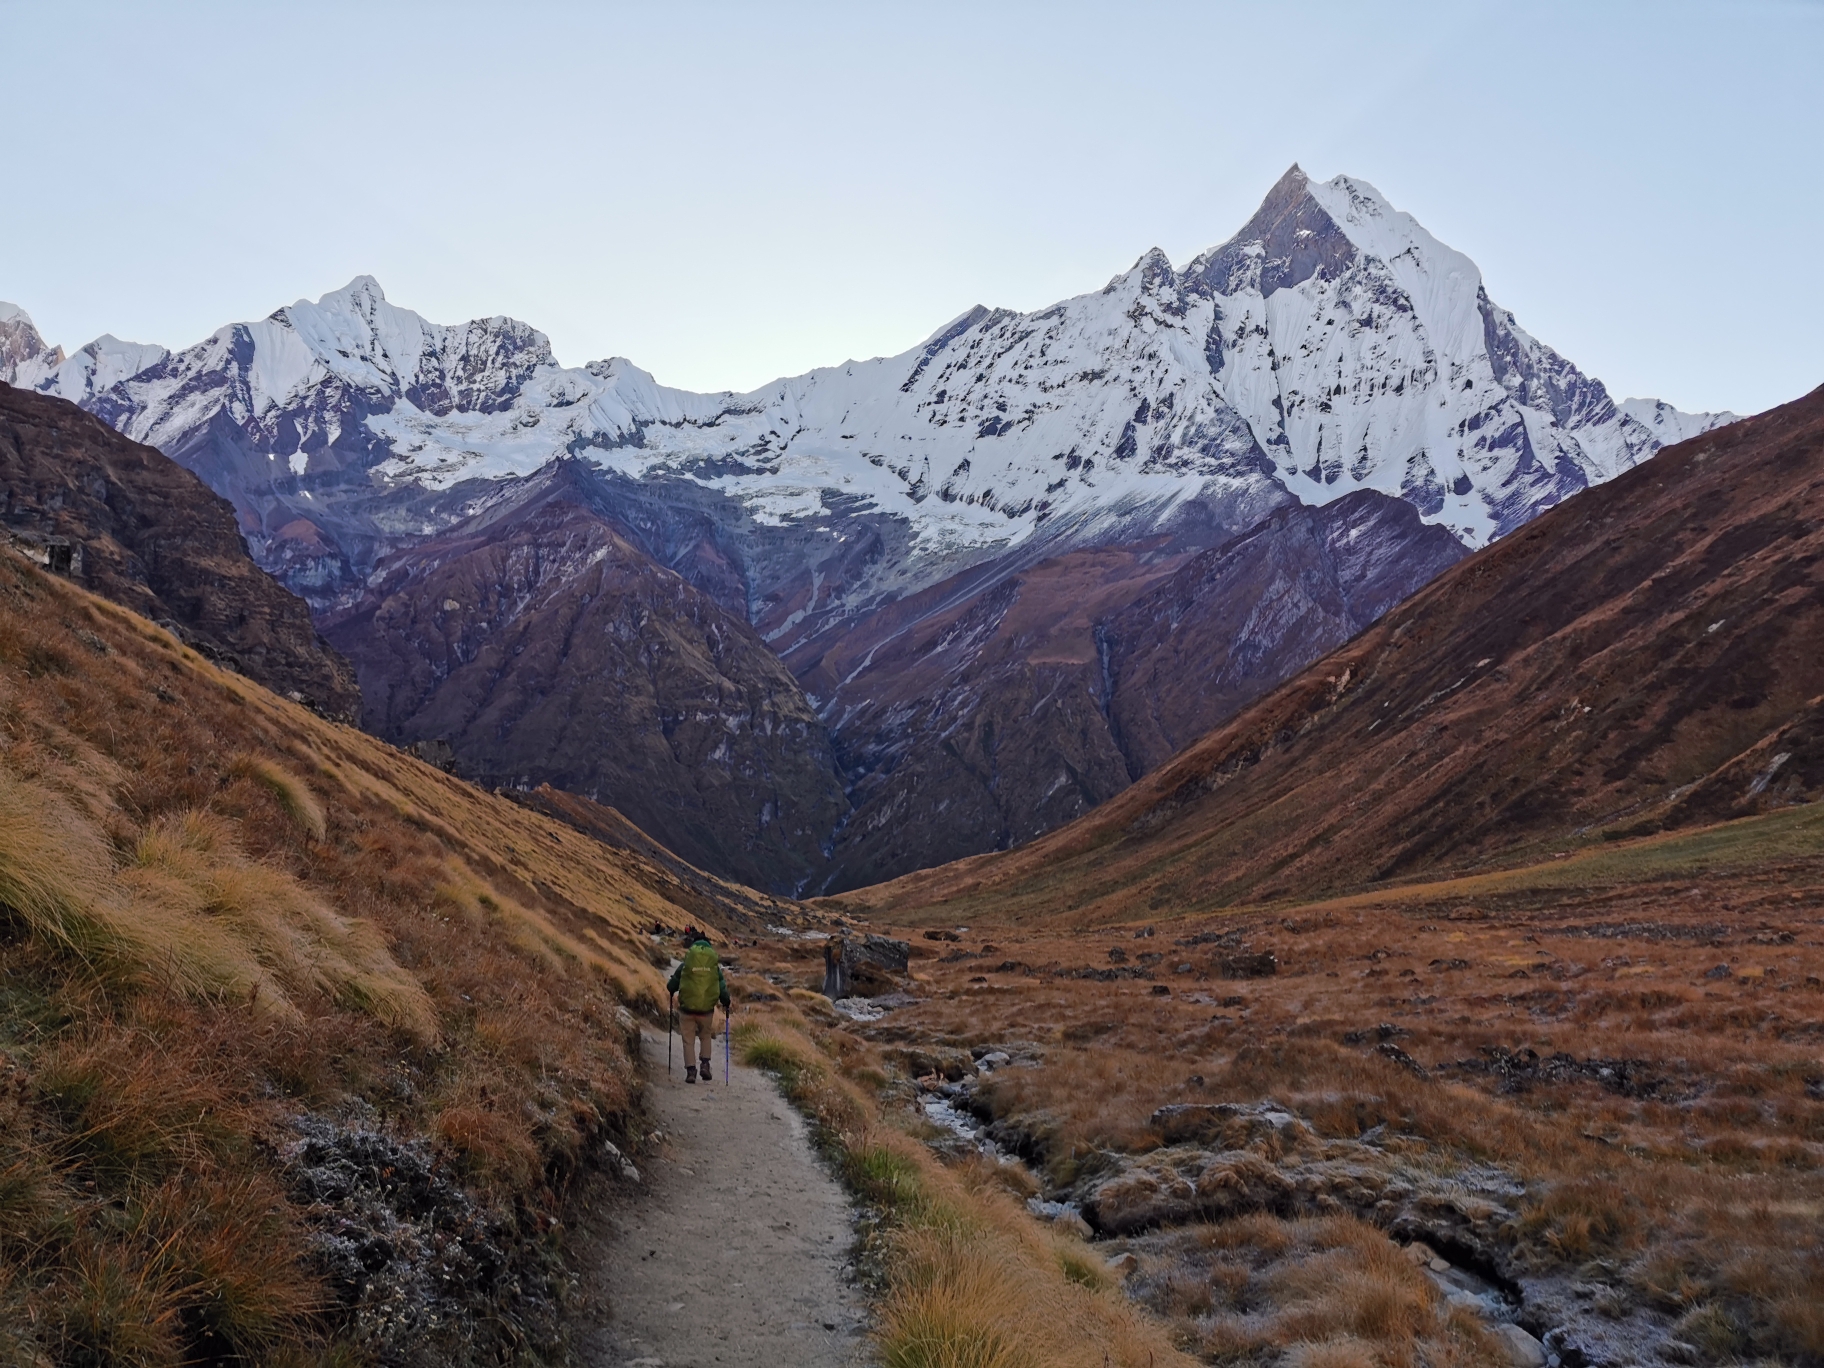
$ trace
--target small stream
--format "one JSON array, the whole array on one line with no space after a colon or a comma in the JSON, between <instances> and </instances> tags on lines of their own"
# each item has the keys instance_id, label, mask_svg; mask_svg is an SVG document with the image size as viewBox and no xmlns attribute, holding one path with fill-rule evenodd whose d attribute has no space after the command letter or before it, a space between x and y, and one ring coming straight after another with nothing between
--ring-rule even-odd
<instances>
[{"instance_id":1,"label":"small stream","mask_svg":"<svg viewBox=\"0 0 1824 1368\"><path fill-rule=\"evenodd\" d=\"M955 1103L972 1089L968 1082L943 1084L936 1092L922 1095L918 1104L925 1117L934 1125L972 1146L980 1154L1000 1164L1015 1167L1030 1175L1030 1167L1017 1156L1005 1152L986 1132L986 1127L971 1113ZM1028 1210L1040 1219L1077 1225L1087 1232L1079 1203L1032 1197L1026 1203ZM1036 1175L1031 1176L1042 1186Z\"/></svg>"}]
</instances>

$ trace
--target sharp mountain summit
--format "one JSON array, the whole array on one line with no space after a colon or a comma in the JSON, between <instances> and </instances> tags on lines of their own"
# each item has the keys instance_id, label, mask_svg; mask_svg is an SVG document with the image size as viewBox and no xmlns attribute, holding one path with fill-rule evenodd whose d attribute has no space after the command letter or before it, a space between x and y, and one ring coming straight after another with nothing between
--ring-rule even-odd
<instances>
[{"instance_id":1,"label":"sharp mountain summit","mask_svg":"<svg viewBox=\"0 0 1824 1368\"><path fill-rule=\"evenodd\" d=\"M840 891L1040 836L1105 801L1367 626L1462 557L1659 450L1733 419L1610 394L1491 301L1475 265L1350 176L1314 183L1293 166L1236 235L1179 269L1155 249L1099 289L1032 313L975 307L902 355L832 365L742 394L672 390L622 357L566 368L539 331L503 316L443 327L389 302L371 277L178 350L102 337L69 355L45 343L21 309L0 304L0 381L78 404L134 441L159 448L228 502L256 562L308 603L321 633L355 668L366 727L395 742L448 741L459 773L501 788L552 784L619 809L685 858L776 892ZM311 645L320 693L337 693L341 660Z\"/></svg>"}]
</instances>

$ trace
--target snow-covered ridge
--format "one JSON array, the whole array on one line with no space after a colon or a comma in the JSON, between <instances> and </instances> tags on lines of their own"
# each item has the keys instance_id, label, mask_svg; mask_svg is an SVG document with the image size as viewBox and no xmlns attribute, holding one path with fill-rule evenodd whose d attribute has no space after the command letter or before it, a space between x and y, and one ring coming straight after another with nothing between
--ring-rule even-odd
<instances>
[{"instance_id":1,"label":"snow-covered ridge","mask_svg":"<svg viewBox=\"0 0 1824 1368\"><path fill-rule=\"evenodd\" d=\"M376 493L525 475L566 454L636 479L679 478L729 496L761 527L827 521L838 504L902 519L933 566L1014 546L1047 528L1142 531L1198 510L1266 507L1289 496L1317 505L1364 487L1405 498L1471 545L1483 544L1567 496L1733 415L1684 414L1650 399L1616 405L1599 383L1530 336L1488 297L1473 261L1438 241L1364 182L1342 176L1314 185L1294 166L1238 235L1179 270L1155 249L1101 289L1029 314L974 309L903 354L819 369L739 395L670 389L622 358L563 368L541 333L503 316L443 327L392 304L369 276L173 353L103 337L72 357L15 358L0 376L71 398L191 464L259 521L308 513L311 491L366 481Z\"/></svg>"}]
</instances>

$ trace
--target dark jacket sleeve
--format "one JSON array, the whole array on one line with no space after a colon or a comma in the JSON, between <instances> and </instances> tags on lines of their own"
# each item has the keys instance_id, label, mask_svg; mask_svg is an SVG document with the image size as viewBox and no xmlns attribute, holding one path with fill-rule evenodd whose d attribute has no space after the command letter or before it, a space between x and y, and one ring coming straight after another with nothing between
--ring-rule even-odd
<instances>
[{"instance_id":1,"label":"dark jacket sleeve","mask_svg":"<svg viewBox=\"0 0 1824 1368\"><path fill-rule=\"evenodd\" d=\"M681 961L671 974L667 982L668 993L676 994L679 990L681 980L682 964Z\"/></svg>"},{"instance_id":2,"label":"dark jacket sleeve","mask_svg":"<svg viewBox=\"0 0 1824 1368\"><path fill-rule=\"evenodd\" d=\"M725 974L718 964L718 976L720 988L720 1004L726 1011L731 1005L731 999Z\"/></svg>"}]
</instances>

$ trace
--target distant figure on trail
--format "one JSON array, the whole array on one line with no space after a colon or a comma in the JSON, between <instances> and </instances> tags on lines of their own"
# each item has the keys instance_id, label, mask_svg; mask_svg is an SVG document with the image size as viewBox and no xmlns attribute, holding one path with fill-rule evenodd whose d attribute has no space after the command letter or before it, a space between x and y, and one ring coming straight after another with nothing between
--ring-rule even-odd
<instances>
[{"instance_id":1,"label":"distant figure on trail","mask_svg":"<svg viewBox=\"0 0 1824 1368\"><path fill-rule=\"evenodd\" d=\"M680 1032L684 1042L687 1083L696 1083L700 1072L703 1081L710 1081L714 1032L714 1011L719 1002L726 1015L731 1005L731 998L717 954L706 935L692 928L685 933L686 950L681 962L668 981L668 991L676 1000L680 1015ZM690 1064L694 1047L698 1064Z\"/></svg>"}]
</instances>

